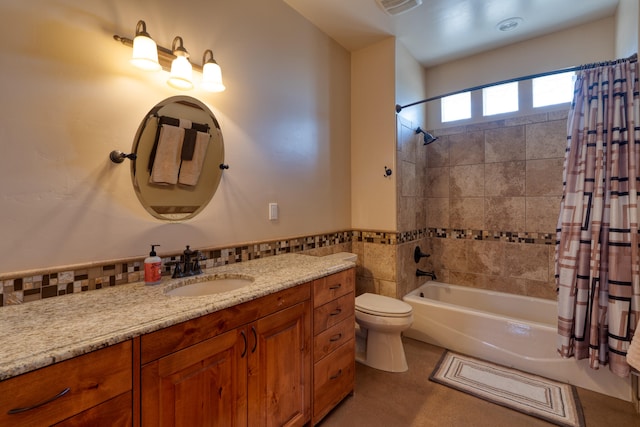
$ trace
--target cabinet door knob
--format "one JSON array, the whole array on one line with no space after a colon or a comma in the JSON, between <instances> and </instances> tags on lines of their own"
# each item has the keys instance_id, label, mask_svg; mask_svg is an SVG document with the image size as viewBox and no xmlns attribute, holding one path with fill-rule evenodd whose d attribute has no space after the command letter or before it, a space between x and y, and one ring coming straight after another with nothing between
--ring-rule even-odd
<instances>
[{"instance_id":1,"label":"cabinet door knob","mask_svg":"<svg viewBox=\"0 0 640 427\"><path fill-rule=\"evenodd\" d=\"M331 316L335 316L338 315L342 312L341 308L338 308L335 310L328 314Z\"/></svg>"},{"instance_id":2,"label":"cabinet door knob","mask_svg":"<svg viewBox=\"0 0 640 427\"><path fill-rule=\"evenodd\" d=\"M333 336L329 339L330 342L334 342L340 340L342 337L342 333L339 333Z\"/></svg>"},{"instance_id":3,"label":"cabinet door knob","mask_svg":"<svg viewBox=\"0 0 640 427\"><path fill-rule=\"evenodd\" d=\"M29 411L45 405L65 395L72 390L68 387L67 387L54 396L36 404L32 406L19 408L15 408L8 411L7 414L11 415Z\"/></svg>"},{"instance_id":4,"label":"cabinet door knob","mask_svg":"<svg viewBox=\"0 0 640 427\"><path fill-rule=\"evenodd\" d=\"M338 285L334 285L328 288L331 290L335 290L341 288L341 284L336 284Z\"/></svg>"}]
</instances>

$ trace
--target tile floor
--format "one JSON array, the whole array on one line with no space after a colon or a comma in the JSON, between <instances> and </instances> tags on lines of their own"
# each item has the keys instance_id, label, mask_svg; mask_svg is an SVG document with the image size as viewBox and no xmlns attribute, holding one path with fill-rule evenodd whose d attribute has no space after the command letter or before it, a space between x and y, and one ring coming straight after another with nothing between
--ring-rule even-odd
<instances>
[{"instance_id":1,"label":"tile floor","mask_svg":"<svg viewBox=\"0 0 640 427\"><path fill-rule=\"evenodd\" d=\"M493 404L438 384L429 381L428 378L444 350L436 346L405 338L405 350L410 371L403 373L389 373L373 369L357 363L356 370L356 386L354 395L346 399L319 424L320 427L416 427L443 426L500 427L505 426L532 427L551 426L548 422ZM640 427L640 414L636 413L631 403L579 388L578 393L583 409L587 427Z\"/></svg>"}]
</instances>

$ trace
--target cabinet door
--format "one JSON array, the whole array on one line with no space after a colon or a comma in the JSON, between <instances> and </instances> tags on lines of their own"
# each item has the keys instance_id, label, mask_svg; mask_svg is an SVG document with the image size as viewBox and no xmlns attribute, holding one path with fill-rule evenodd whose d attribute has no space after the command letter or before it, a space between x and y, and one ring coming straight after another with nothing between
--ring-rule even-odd
<instances>
[{"instance_id":1,"label":"cabinet door","mask_svg":"<svg viewBox=\"0 0 640 427\"><path fill-rule=\"evenodd\" d=\"M249 344L249 418L251 426L301 426L310 420L311 361L310 340L310 302L303 302L261 319L249 326L250 335Z\"/></svg>"},{"instance_id":2,"label":"cabinet door","mask_svg":"<svg viewBox=\"0 0 640 427\"><path fill-rule=\"evenodd\" d=\"M143 366L142 371L142 426L247 426L246 392L247 388L246 376L248 343L245 328L239 328L191 346Z\"/></svg>"}]
</instances>

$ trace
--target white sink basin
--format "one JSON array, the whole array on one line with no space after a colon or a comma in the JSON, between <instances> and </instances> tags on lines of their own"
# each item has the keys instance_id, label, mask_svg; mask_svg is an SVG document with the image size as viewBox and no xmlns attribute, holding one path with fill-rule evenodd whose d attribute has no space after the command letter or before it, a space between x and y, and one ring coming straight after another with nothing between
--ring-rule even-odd
<instances>
[{"instance_id":1,"label":"white sink basin","mask_svg":"<svg viewBox=\"0 0 640 427\"><path fill-rule=\"evenodd\" d=\"M251 278L241 277L215 277L192 283L188 283L184 285L165 291L165 294L169 296L187 296L187 297L211 295L238 289L251 285L255 281Z\"/></svg>"}]
</instances>

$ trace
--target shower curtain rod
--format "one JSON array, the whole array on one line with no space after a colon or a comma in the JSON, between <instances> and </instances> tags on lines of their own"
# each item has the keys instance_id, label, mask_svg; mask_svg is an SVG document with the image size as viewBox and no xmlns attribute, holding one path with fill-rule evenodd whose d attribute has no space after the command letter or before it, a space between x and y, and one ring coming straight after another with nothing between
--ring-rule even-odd
<instances>
[{"instance_id":1,"label":"shower curtain rod","mask_svg":"<svg viewBox=\"0 0 640 427\"><path fill-rule=\"evenodd\" d=\"M618 62L628 61L631 62L637 62L637 53L627 58L609 61L600 62L551 71L534 74L500 81L481 85L440 95L429 98L404 105L395 104L396 113L400 113L405 108L432 101L465 92L470 92L494 86L541 77L592 68L597 66L612 65Z\"/></svg>"}]
</instances>

